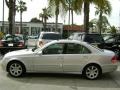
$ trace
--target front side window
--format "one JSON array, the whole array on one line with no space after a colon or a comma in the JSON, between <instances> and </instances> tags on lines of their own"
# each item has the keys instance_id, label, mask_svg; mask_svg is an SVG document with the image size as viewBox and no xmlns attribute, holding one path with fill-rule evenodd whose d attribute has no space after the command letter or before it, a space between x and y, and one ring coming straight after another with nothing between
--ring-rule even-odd
<instances>
[{"instance_id":1,"label":"front side window","mask_svg":"<svg viewBox=\"0 0 120 90\"><path fill-rule=\"evenodd\" d=\"M63 53L63 49L64 45L63 43L55 43L57 44L53 44L49 46L43 50L43 54L62 54Z\"/></svg>"},{"instance_id":2,"label":"front side window","mask_svg":"<svg viewBox=\"0 0 120 90\"><path fill-rule=\"evenodd\" d=\"M69 43L68 45L67 43L66 54L86 54L91 53L89 49L79 44Z\"/></svg>"}]
</instances>

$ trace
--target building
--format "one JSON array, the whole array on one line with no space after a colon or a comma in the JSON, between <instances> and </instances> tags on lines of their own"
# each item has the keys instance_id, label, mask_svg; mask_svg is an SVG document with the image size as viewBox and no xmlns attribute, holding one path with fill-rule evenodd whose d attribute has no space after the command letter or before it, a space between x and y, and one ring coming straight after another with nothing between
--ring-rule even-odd
<instances>
[{"instance_id":1,"label":"building","mask_svg":"<svg viewBox=\"0 0 120 90\"><path fill-rule=\"evenodd\" d=\"M63 37L66 38L71 34L74 32L84 32L83 25L72 25L74 26L70 25L64 25L63 28Z\"/></svg>"},{"instance_id":2,"label":"building","mask_svg":"<svg viewBox=\"0 0 120 90\"><path fill-rule=\"evenodd\" d=\"M23 33L26 33L27 31L28 35L38 35L41 31L53 31L54 33L55 29L55 23L47 23L46 28L46 30L44 30L43 24L41 23L27 22L22 22L22 29ZM3 29L3 25L1 20L0 22L0 31L6 33L8 33L9 27L9 23L8 22L4 22L4 31ZM20 22L16 22L15 25L15 30L12 32L16 33L20 33L21 32L20 29ZM63 31L63 24L62 23L58 23L58 31L56 32L60 32L62 35Z\"/></svg>"}]
</instances>

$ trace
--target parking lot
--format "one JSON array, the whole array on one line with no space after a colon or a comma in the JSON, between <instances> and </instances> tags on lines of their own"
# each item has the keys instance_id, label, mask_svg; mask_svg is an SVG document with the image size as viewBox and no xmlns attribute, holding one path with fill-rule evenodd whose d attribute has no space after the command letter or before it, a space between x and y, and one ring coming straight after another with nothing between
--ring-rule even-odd
<instances>
[{"instance_id":1,"label":"parking lot","mask_svg":"<svg viewBox=\"0 0 120 90\"><path fill-rule=\"evenodd\" d=\"M23 77L18 78L14 78L10 76L5 72L2 69L0 65L0 90L39 90L37 89L42 90L84 90L82 89L87 90L120 90L120 62L117 71L113 72L113 73L101 75L103 76L96 80L87 80L80 75L78 74L61 74L41 73L37 73L27 74ZM3 56L0 56L0 60L1 60ZM29 43L32 41L28 42ZM33 46L35 45L30 45Z\"/></svg>"}]
</instances>

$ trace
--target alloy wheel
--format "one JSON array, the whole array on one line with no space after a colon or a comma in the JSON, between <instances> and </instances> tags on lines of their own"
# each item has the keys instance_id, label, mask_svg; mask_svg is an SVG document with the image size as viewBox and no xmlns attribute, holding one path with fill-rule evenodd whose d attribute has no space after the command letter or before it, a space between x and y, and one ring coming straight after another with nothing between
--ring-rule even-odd
<instances>
[{"instance_id":1,"label":"alloy wheel","mask_svg":"<svg viewBox=\"0 0 120 90\"><path fill-rule=\"evenodd\" d=\"M9 72L11 76L18 77L22 75L23 73L23 69L22 64L18 63L19 62L15 62L11 64L10 64L9 68Z\"/></svg>"},{"instance_id":2,"label":"alloy wheel","mask_svg":"<svg viewBox=\"0 0 120 90\"><path fill-rule=\"evenodd\" d=\"M85 70L85 74L86 78L93 80L94 79L98 78L100 74L100 69L95 65L90 65L88 66L87 66Z\"/></svg>"}]
</instances>

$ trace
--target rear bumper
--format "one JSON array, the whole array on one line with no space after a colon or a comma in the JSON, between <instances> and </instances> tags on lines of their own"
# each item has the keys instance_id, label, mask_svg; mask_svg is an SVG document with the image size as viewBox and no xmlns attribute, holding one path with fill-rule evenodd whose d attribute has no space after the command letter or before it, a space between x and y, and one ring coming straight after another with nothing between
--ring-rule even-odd
<instances>
[{"instance_id":1,"label":"rear bumper","mask_svg":"<svg viewBox=\"0 0 120 90\"><path fill-rule=\"evenodd\" d=\"M112 65L108 65L102 66L102 73L112 72L117 70L118 66L119 65L116 64Z\"/></svg>"}]
</instances>

